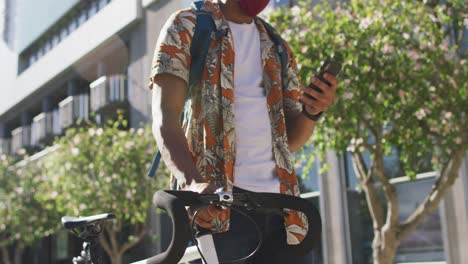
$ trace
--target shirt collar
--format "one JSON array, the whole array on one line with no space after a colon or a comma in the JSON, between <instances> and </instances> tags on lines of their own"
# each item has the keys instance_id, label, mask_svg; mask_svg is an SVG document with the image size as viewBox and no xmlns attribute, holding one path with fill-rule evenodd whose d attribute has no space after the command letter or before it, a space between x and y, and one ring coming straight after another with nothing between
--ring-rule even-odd
<instances>
[{"instance_id":1,"label":"shirt collar","mask_svg":"<svg viewBox=\"0 0 468 264\"><path fill-rule=\"evenodd\" d=\"M206 1L201 10L202 11L206 12L211 14L217 30L228 30L229 27L227 22L222 13L220 8L220 4L218 0L215 0L211 1Z\"/></svg>"},{"instance_id":2,"label":"shirt collar","mask_svg":"<svg viewBox=\"0 0 468 264\"><path fill-rule=\"evenodd\" d=\"M211 1L206 1L201 10L205 12L210 13L212 17L215 24L217 30L228 30L229 28L227 21L221 11L220 4L219 0L215 0ZM254 20L261 34L262 33L266 33L266 29L265 29L263 24L258 17L255 17Z\"/></svg>"}]
</instances>

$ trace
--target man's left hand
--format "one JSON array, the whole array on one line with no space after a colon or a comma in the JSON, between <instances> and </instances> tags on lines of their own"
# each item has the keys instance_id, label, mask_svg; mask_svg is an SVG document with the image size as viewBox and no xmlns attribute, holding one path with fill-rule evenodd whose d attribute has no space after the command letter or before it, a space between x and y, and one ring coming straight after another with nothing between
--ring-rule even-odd
<instances>
[{"instance_id":1,"label":"man's left hand","mask_svg":"<svg viewBox=\"0 0 468 264\"><path fill-rule=\"evenodd\" d=\"M333 104L334 104L337 98L336 91L339 82L336 77L327 73L322 77L330 83L330 85L322 81L316 77L311 77L311 83L320 88L323 92L317 91L310 87L302 87L303 92L300 99L305 105L305 109L310 115L315 115L326 110ZM314 98L314 99L308 97L306 94Z\"/></svg>"}]
</instances>

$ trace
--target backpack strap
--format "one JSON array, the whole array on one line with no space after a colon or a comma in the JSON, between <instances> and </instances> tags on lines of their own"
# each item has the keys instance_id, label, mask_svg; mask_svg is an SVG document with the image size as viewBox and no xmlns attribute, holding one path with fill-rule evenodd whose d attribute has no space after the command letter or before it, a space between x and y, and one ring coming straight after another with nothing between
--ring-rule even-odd
<instances>
[{"instance_id":1,"label":"backpack strap","mask_svg":"<svg viewBox=\"0 0 468 264\"><path fill-rule=\"evenodd\" d=\"M190 51L191 60L188 89L186 100L186 102L190 99L191 89L200 82L206 58L210 46L211 34L216 30L215 25L210 13L203 11L202 8L204 4L203 0L195 2L191 4L196 13L196 23ZM281 59L282 79L282 86L283 92L286 88L287 59L286 49L281 37L272 26L263 19L259 18L275 45L276 50ZM148 177L154 177L161 159L161 153L158 151L148 172ZM219 30L214 33L217 39L227 35L227 30ZM186 113L184 110L184 115L181 120L182 122ZM175 181L174 186L178 185Z\"/></svg>"},{"instance_id":2,"label":"backpack strap","mask_svg":"<svg viewBox=\"0 0 468 264\"><path fill-rule=\"evenodd\" d=\"M215 25L210 13L202 11L202 8L204 4L204 1L197 1L192 4L192 8L196 11L196 23L190 51L191 59L190 71L189 78L189 89L186 100L190 99L191 88L196 85L200 82L205 62L206 57L210 46L212 32L215 30Z\"/></svg>"},{"instance_id":3,"label":"backpack strap","mask_svg":"<svg viewBox=\"0 0 468 264\"><path fill-rule=\"evenodd\" d=\"M190 99L192 88L196 86L200 82L207 54L210 46L211 36L212 32L215 31L215 25L210 13L201 10L204 4L204 1L199 1L192 3L191 7L196 11L196 22L190 51L191 61L189 76L188 93L187 91L186 102ZM161 159L161 153L158 151L147 174L152 179L155 175ZM220 32L216 32L216 37L218 38L227 33ZM185 117L187 111L184 111L184 115L181 120L181 124ZM185 107L187 109L187 103Z\"/></svg>"},{"instance_id":4,"label":"backpack strap","mask_svg":"<svg viewBox=\"0 0 468 264\"><path fill-rule=\"evenodd\" d=\"M261 21L274 44L277 52L280 57L282 73L282 86L284 92L285 91L287 86L285 82L287 73L287 57L286 48L284 44L283 40L281 37L273 27L263 19L259 18L260 22Z\"/></svg>"}]
</instances>

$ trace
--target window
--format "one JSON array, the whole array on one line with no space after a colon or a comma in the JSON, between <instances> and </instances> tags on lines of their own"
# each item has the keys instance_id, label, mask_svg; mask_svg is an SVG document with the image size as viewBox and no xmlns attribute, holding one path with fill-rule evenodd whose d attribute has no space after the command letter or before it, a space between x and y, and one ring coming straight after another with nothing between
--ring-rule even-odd
<instances>
[{"instance_id":1,"label":"window","mask_svg":"<svg viewBox=\"0 0 468 264\"><path fill-rule=\"evenodd\" d=\"M68 24L68 32L70 33L74 31L78 26L78 18L73 17L72 20L71 18Z\"/></svg>"},{"instance_id":2,"label":"window","mask_svg":"<svg viewBox=\"0 0 468 264\"><path fill-rule=\"evenodd\" d=\"M68 28L64 26L61 28L60 35L60 37L62 40L66 38L67 37L69 32L68 33Z\"/></svg>"},{"instance_id":3,"label":"window","mask_svg":"<svg viewBox=\"0 0 468 264\"><path fill-rule=\"evenodd\" d=\"M313 147L309 147L305 148L303 153L294 153L294 157L298 162L295 169L297 174L300 186L301 193L303 193L319 191L318 180L318 162L315 160L311 160L311 155L313 155Z\"/></svg>"},{"instance_id":4,"label":"window","mask_svg":"<svg viewBox=\"0 0 468 264\"><path fill-rule=\"evenodd\" d=\"M345 154L345 169L348 189L347 194L349 213L349 221L351 228L350 233L353 256L353 263L372 263L372 244L373 234L372 223L364 191L359 191L358 186L359 182L356 177L352 163L351 155L349 152ZM438 212L434 212L407 240L403 241L399 249L396 261L407 262L416 261L443 260L443 247L441 235L440 218ZM434 178L402 182L395 185L397 191L400 204L400 220L406 218L424 198L431 188ZM393 147L391 155L384 157L384 167L385 173L388 177L393 178L399 177L405 174L401 166L399 159L400 153L398 148ZM363 158L368 167L370 164L370 157L369 153L364 153ZM382 188L376 187L377 190L383 198ZM419 172L428 172L423 169Z\"/></svg>"},{"instance_id":5,"label":"window","mask_svg":"<svg viewBox=\"0 0 468 264\"><path fill-rule=\"evenodd\" d=\"M33 48L29 49L20 55L25 65L22 66L20 71L23 71L34 63L74 31L81 25L85 23L91 17L98 13L98 11L110 2L110 0L93 0L89 1L82 1L83 3L69 13L46 32L41 38L42 39L32 44ZM35 49L39 50L32 59L29 54L33 54ZM2 24L0 24L0 32L2 29ZM6 0L8 3L14 0ZM1 5L0 10L1 12Z\"/></svg>"},{"instance_id":6,"label":"window","mask_svg":"<svg viewBox=\"0 0 468 264\"><path fill-rule=\"evenodd\" d=\"M14 45L13 44L14 37L13 36L15 23L15 19L14 15L16 12L15 1L9 0L2 0L4 1L0 1L0 32L2 35L3 40L10 46Z\"/></svg>"},{"instance_id":7,"label":"window","mask_svg":"<svg viewBox=\"0 0 468 264\"><path fill-rule=\"evenodd\" d=\"M98 8L101 9L109 3L109 0L99 0L98 4Z\"/></svg>"},{"instance_id":8,"label":"window","mask_svg":"<svg viewBox=\"0 0 468 264\"><path fill-rule=\"evenodd\" d=\"M43 56L44 53L43 52L42 46L39 46L37 49L36 54L36 58L39 59Z\"/></svg>"},{"instance_id":9,"label":"window","mask_svg":"<svg viewBox=\"0 0 468 264\"><path fill-rule=\"evenodd\" d=\"M96 2L91 2L87 7L88 18L90 18L96 14L98 10L98 3Z\"/></svg>"},{"instance_id":10,"label":"window","mask_svg":"<svg viewBox=\"0 0 468 264\"><path fill-rule=\"evenodd\" d=\"M80 12L80 14L78 18L78 25L82 25L83 23L87 21L88 18L87 15L86 9L82 9Z\"/></svg>"},{"instance_id":11,"label":"window","mask_svg":"<svg viewBox=\"0 0 468 264\"><path fill-rule=\"evenodd\" d=\"M29 57L29 62L28 60L29 65L31 65L35 63L37 59L37 53L32 53Z\"/></svg>"},{"instance_id":12,"label":"window","mask_svg":"<svg viewBox=\"0 0 468 264\"><path fill-rule=\"evenodd\" d=\"M438 210L436 210L425 219L412 234L404 240L402 242L397 252L395 260L397 262L441 261L445 260L444 255L444 248L442 236L440 215ZM400 204L400 221L404 221L419 205L432 188L435 178L418 180L396 184L395 186Z\"/></svg>"},{"instance_id":13,"label":"window","mask_svg":"<svg viewBox=\"0 0 468 264\"><path fill-rule=\"evenodd\" d=\"M51 43L50 41L46 41L44 45L44 54L46 53L52 48Z\"/></svg>"},{"instance_id":14,"label":"window","mask_svg":"<svg viewBox=\"0 0 468 264\"><path fill-rule=\"evenodd\" d=\"M58 32L57 32L53 35L52 40L53 46L56 46L60 41L60 36Z\"/></svg>"},{"instance_id":15,"label":"window","mask_svg":"<svg viewBox=\"0 0 468 264\"><path fill-rule=\"evenodd\" d=\"M1 14L0 21L0 31L2 34L4 40L7 41L7 26L6 28L7 22L7 14L8 10L6 8L6 1L0 1L0 16Z\"/></svg>"}]
</instances>

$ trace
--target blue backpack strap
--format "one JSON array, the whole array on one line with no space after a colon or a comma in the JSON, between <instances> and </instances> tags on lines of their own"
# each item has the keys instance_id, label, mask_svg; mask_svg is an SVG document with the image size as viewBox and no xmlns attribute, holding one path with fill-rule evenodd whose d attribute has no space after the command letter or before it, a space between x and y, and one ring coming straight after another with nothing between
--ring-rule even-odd
<instances>
[{"instance_id":1,"label":"blue backpack strap","mask_svg":"<svg viewBox=\"0 0 468 264\"><path fill-rule=\"evenodd\" d=\"M286 48L284 45L283 40L281 37L273 27L263 19L259 18L262 23L264 26L271 39L275 45L276 50L279 56L280 56L282 73L282 87L284 91L286 88L286 83L285 83L287 71L287 55Z\"/></svg>"},{"instance_id":2,"label":"blue backpack strap","mask_svg":"<svg viewBox=\"0 0 468 264\"><path fill-rule=\"evenodd\" d=\"M190 52L191 57L191 61L189 79L189 84L187 96L187 101L190 97L192 87L197 85L201 80L202 74L204 67L206 58L210 45L212 32L215 30L215 25L210 13L202 11L202 8L204 4L204 1L198 1L191 4L196 13L197 18L193 37Z\"/></svg>"},{"instance_id":3,"label":"blue backpack strap","mask_svg":"<svg viewBox=\"0 0 468 264\"><path fill-rule=\"evenodd\" d=\"M160 151L158 151L154 158L151 166L149 172L148 170L147 176L152 178L154 177L158 167L159 167L160 159L161 159L161 155Z\"/></svg>"},{"instance_id":4,"label":"blue backpack strap","mask_svg":"<svg viewBox=\"0 0 468 264\"><path fill-rule=\"evenodd\" d=\"M205 64L205 60L210 46L211 34L215 29L215 24L210 14L201 10L204 4L204 1L197 1L192 4L192 8L195 10L197 19L196 21L195 28L190 51L191 61L189 77L188 92L187 91L186 101L188 101L190 97L192 87L201 81L202 72ZM147 175L152 178L154 177L161 159L161 154L159 151L154 158ZM182 116L181 125L184 118ZM216 35L222 36L216 32Z\"/></svg>"}]
</instances>

